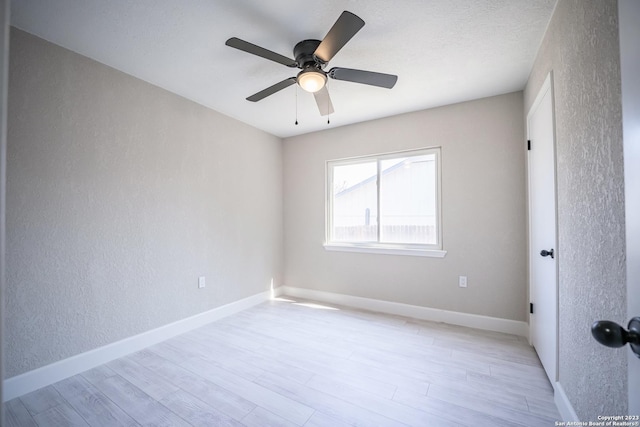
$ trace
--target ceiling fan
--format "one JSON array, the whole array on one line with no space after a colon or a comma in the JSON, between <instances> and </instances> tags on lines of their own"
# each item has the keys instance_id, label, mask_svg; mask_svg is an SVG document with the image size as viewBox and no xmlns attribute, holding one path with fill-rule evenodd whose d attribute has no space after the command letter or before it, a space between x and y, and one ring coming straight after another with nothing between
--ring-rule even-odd
<instances>
[{"instance_id":1,"label":"ceiling fan","mask_svg":"<svg viewBox=\"0 0 640 427\"><path fill-rule=\"evenodd\" d=\"M391 89L397 81L397 76L393 75L354 69L335 67L327 71L323 71L328 63L335 55L365 24L363 20L351 12L344 11L337 20L322 41L314 39L306 39L296 44L293 50L295 60L235 37L228 39L225 44L229 46L293 68L301 69L297 76L288 78L248 97L248 101L257 102L287 87L296 83L305 91L313 93L321 115L327 115L333 113L333 106L326 85L328 76L333 79L359 83Z\"/></svg>"}]
</instances>

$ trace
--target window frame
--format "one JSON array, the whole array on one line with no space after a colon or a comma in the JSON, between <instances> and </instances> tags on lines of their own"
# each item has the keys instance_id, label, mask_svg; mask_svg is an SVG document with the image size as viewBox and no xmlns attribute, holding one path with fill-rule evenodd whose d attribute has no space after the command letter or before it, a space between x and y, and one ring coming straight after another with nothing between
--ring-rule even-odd
<instances>
[{"instance_id":1,"label":"window frame","mask_svg":"<svg viewBox=\"0 0 640 427\"><path fill-rule=\"evenodd\" d=\"M325 250L332 251L370 253L434 257L441 258L445 256L447 252L443 249L442 230L442 195L441 182L442 158L441 147L426 147L421 148L331 160L327 160L325 166L325 241L324 245ZM435 218L437 244L399 243L388 243L380 242L380 219L382 215L380 211L380 192L381 162L388 159L435 154L435 183L436 201ZM377 162L376 191L377 216L376 214L377 242L346 242L332 241L333 219L333 167L357 164L373 161Z\"/></svg>"}]
</instances>

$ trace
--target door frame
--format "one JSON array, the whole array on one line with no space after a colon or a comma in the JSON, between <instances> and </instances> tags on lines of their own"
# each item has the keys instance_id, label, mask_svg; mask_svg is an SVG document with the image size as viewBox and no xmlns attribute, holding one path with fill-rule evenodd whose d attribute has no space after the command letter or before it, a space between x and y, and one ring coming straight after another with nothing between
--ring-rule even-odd
<instances>
[{"instance_id":1,"label":"door frame","mask_svg":"<svg viewBox=\"0 0 640 427\"><path fill-rule=\"evenodd\" d=\"M552 120L552 130L553 134L552 149L554 155L553 174L554 172L555 240L554 244L555 252L555 301L556 305L555 310L556 314L555 335L555 350L554 377L551 384L555 390L556 385L559 377L559 263L561 258L559 249L558 208L557 185L557 167L555 102L553 80L553 71L550 71L541 86L527 114L526 121L526 125L527 139L530 140L530 127L529 125L531 117L538 107L546 93L549 92L551 98ZM527 151L527 255L527 278L528 284L527 293L528 301L531 302L532 289L534 285L532 282L532 263L533 257L537 256L537 251L532 251L531 244L531 219L532 215L531 206L531 193L530 189L531 175L531 168L529 151ZM528 316L529 326L529 344L533 346L533 324L530 313Z\"/></svg>"},{"instance_id":2,"label":"door frame","mask_svg":"<svg viewBox=\"0 0 640 427\"><path fill-rule=\"evenodd\" d=\"M637 78L640 68L640 49L636 46L640 32L637 23L640 18L640 4L635 0L618 0L619 22L621 82L623 139L625 196L626 257L627 320L640 315L640 203L636 197L640 190L640 172L637 167L640 157L640 83ZM627 349L628 403L628 414L640 414L640 402L637 398L640 394L640 360Z\"/></svg>"},{"instance_id":3,"label":"door frame","mask_svg":"<svg viewBox=\"0 0 640 427\"><path fill-rule=\"evenodd\" d=\"M9 53L10 17L10 0L0 0L0 45L2 46L0 56L0 111L2 112L0 118L0 425L4 425L3 385L4 373L4 348L3 320L5 301L5 204L6 164L6 148L7 114L8 70Z\"/></svg>"}]
</instances>

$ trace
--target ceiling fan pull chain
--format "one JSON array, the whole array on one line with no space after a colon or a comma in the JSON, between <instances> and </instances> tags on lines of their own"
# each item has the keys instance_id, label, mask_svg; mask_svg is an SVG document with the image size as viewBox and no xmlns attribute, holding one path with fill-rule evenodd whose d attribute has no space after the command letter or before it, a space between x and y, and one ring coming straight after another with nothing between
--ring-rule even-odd
<instances>
[{"instance_id":1,"label":"ceiling fan pull chain","mask_svg":"<svg viewBox=\"0 0 640 427\"><path fill-rule=\"evenodd\" d=\"M298 88L296 84L295 93L295 125L298 125Z\"/></svg>"},{"instance_id":2,"label":"ceiling fan pull chain","mask_svg":"<svg viewBox=\"0 0 640 427\"><path fill-rule=\"evenodd\" d=\"M326 85L327 89L327 124L330 124L330 107L331 103L329 98L328 87L328 81Z\"/></svg>"}]
</instances>

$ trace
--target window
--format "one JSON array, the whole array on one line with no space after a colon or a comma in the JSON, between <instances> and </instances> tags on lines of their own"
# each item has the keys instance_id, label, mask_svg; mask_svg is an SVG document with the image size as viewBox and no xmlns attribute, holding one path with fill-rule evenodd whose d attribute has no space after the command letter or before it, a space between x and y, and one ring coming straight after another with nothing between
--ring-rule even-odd
<instances>
[{"instance_id":1,"label":"window","mask_svg":"<svg viewBox=\"0 0 640 427\"><path fill-rule=\"evenodd\" d=\"M440 148L431 148L356 158L327 161L327 232L325 248L329 250L340 250L443 257L446 252L442 251L440 216Z\"/></svg>"}]
</instances>

